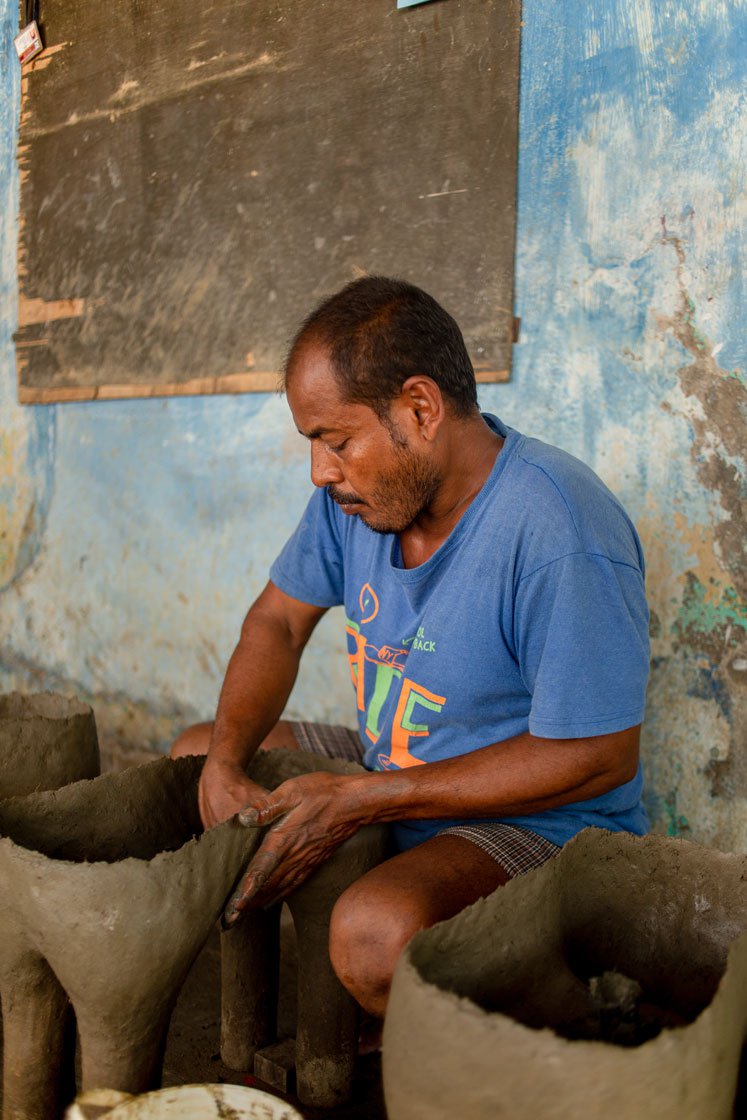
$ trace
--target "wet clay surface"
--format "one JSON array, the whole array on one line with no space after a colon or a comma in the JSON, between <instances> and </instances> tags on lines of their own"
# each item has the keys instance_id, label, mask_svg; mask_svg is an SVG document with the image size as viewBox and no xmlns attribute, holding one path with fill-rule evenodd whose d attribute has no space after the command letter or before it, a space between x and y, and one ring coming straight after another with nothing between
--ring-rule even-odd
<instances>
[{"instance_id":1,"label":"wet clay surface","mask_svg":"<svg viewBox=\"0 0 747 1120\"><path fill-rule=\"evenodd\" d=\"M53 1120L57 1113L64 1060L62 1022L68 995L76 1014L81 1045L83 1089L105 1087L137 1093L156 1087L160 1078L163 1038L177 992L219 917L226 899L260 841L260 830L241 828L234 819L202 834L197 807L197 785L202 759L168 760L0 803L0 889L7 903L0 911L0 978L5 1026L5 1119ZM320 903L328 906L350 879L350 873L379 852L377 830L363 829L351 839L293 895L294 917L304 947L298 976L307 998L300 1000L298 1076L312 1079L305 1099L326 1103L337 1083L333 1077L341 1060L336 1042L330 1055L325 1050L337 1036L336 1005L324 999L329 987L309 965L326 958L326 933L314 916ZM348 772L358 767L285 751L260 757L249 772L268 789L295 774L320 769ZM354 1053L354 1013L349 1023L348 1056ZM331 1022L308 1036L315 1015ZM320 927L324 937L323 949L316 945Z\"/></svg>"},{"instance_id":2,"label":"wet clay surface","mask_svg":"<svg viewBox=\"0 0 747 1120\"><path fill-rule=\"evenodd\" d=\"M693 1023L714 997L724 970L689 969L686 961L682 962L680 981L675 989L664 982L645 988L637 981L614 969L595 975L588 974L598 960L597 953L584 951L584 947L565 945L564 950L569 968L565 986L554 991L542 983L538 968L538 986L518 999L515 992L494 992L487 984L484 991L473 992L472 999L485 1012L507 1014L518 1022L535 1029L550 1028L560 1037L570 1040L599 1041L622 1047L636 1047L659 1036L662 1031L686 1026Z\"/></svg>"},{"instance_id":3,"label":"wet clay surface","mask_svg":"<svg viewBox=\"0 0 747 1120\"><path fill-rule=\"evenodd\" d=\"M91 708L78 700L55 693L24 694L14 692L0 695L0 799L23 795L39 790L50 790L81 779L96 777L99 772L99 747L94 716Z\"/></svg>"},{"instance_id":4,"label":"wet clay surface","mask_svg":"<svg viewBox=\"0 0 747 1120\"><path fill-rule=\"evenodd\" d=\"M664 1030L685 1026L694 1020L707 1004L692 1004L682 1010L647 996L640 984L617 972L611 971L590 978L588 985L591 1008L586 1015L574 1020L566 1018L552 1025L555 1032L562 1037L572 1040L594 1040L625 1047L638 1046L656 1037Z\"/></svg>"},{"instance_id":5,"label":"wet clay surface","mask_svg":"<svg viewBox=\"0 0 747 1120\"><path fill-rule=\"evenodd\" d=\"M220 938L216 928L191 970L176 1005L168 1035L162 1082L164 1087L195 1083L221 1083L253 1086L278 1095L274 1089L249 1075L232 1071L221 1062L219 1051L220 1031ZM332 1112L303 1106L292 1096L284 1097L309 1120L379 1120L386 1120L383 1100L380 1054L374 1054L358 1059L352 1101ZM282 944L279 1013L280 1032L284 1035L293 1031L296 1013L296 950L293 926L286 910L281 927ZM2 1031L0 1023L0 1060L2 1055ZM2 1103L2 1079L0 1079L0 1107ZM80 1090L80 1071L78 1067L78 1086Z\"/></svg>"},{"instance_id":6,"label":"wet clay surface","mask_svg":"<svg viewBox=\"0 0 747 1120\"><path fill-rule=\"evenodd\" d=\"M57 1115L67 1069L63 1020L68 997L75 1010L81 1043L83 1087L142 1092L155 1086L159 1077L164 1032L180 986L221 912L226 897L259 841L257 832L230 822L200 836L196 800L201 760L185 759L174 762L164 759L147 766L0 803L0 894L0 982L4 1029L4 1120L52 1120Z\"/></svg>"},{"instance_id":7,"label":"wet clay surface","mask_svg":"<svg viewBox=\"0 0 747 1120\"><path fill-rule=\"evenodd\" d=\"M389 1120L441 1120L459 1114L461 1120L500 1120L530 1115L534 1120L614 1120L722 1120L742 1115L743 1099L735 1106L740 1059L747 1028L747 859L656 836L643 839L588 829L538 871L516 880L449 921L415 935L397 968L384 1035L384 1079Z\"/></svg>"},{"instance_id":8,"label":"wet clay surface","mask_svg":"<svg viewBox=\"0 0 747 1120\"><path fill-rule=\"evenodd\" d=\"M183 988L171 1022L164 1064L163 1087L194 1083L249 1084L272 1093L275 1089L247 1075L232 1071L221 1062L219 1051L220 1021L220 959L219 936L216 930L194 965ZM308 1109L291 1096L285 1098L309 1120L386 1120L381 1079L381 1062L379 1053L358 1060L353 1097L349 1104L333 1111ZM295 941L291 922L285 920L282 927L283 947L279 1016L281 1033L292 1031L295 1018ZM738 1094L733 1113L733 1120L742 1120L747 1114L747 1049L743 1058ZM2 1055L2 1030L0 1021L0 1060ZM0 1107L2 1103L2 1085L0 1079Z\"/></svg>"}]
</instances>

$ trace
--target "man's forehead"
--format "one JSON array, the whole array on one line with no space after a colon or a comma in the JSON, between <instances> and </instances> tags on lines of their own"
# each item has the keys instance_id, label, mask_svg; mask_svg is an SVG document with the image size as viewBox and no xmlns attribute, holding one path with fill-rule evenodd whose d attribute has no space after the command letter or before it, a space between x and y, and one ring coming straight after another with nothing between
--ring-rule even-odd
<instances>
[{"instance_id":1,"label":"man's forehead","mask_svg":"<svg viewBox=\"0 0 747 1120\"><path fill-rule=\"evenodd\" d=\"M374 411L366 405L350 402L343 397L327 352L317 344L309 343L295 358L288 372L286 387L287 399L297 427L303 434L311 438L335 431L350 430L370 422L376 418Z\"/></svg>"},{"instance_id":2,"label":"man's forehead","mask_svg":"<svg viewBox=\"0 0 747 1120\"><path fill-rule=\"evenodd\" d=\"M288 393L300 394L313 391L328 391L339 396L339 390L329 354L326 348L315 342L311 341L300 347L294 355L286 377Z\"/></svg>"}]
</instances>

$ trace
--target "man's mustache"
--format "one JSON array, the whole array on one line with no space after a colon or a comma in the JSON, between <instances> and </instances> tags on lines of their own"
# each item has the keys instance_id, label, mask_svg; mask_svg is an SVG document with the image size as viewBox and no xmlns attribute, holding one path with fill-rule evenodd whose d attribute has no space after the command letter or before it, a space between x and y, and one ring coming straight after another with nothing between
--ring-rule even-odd
<instances>
[{"instance_id":1,"label":"man's mustache","mask_svg":"<svg viewBox=\"0 0 747 1120\"><path fill-rule=\"evenodd\" d=\"M337 490L333 485L328 485L327 490L328 494L336 503L341 505L360 504L364 504L360 498L353 493L347 493Z\"/></svg>"}]
</instances>

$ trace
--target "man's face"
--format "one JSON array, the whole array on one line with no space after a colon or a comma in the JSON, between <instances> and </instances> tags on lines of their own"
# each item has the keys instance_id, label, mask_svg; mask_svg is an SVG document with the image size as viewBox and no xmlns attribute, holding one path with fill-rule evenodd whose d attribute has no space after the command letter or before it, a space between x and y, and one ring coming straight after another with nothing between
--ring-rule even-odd
<instances>
[{"instance_id":1,"label":"man's face","mask_svg":"<svg viewBox=\"0 0 747 1120\"><path fill-rule=\"evenodd\" d=\"M368 405L347 402L342 398L325 350L316 344L308 343L297 356L288 377L287 397L297 428L311 442L311 478L316 486L326 487L330 495L348 515L357 515L373 532L398 533L407 528L434 499L441 482L440 474L427 452L416 447L411 435L399 425L392 409L390 426L385 425Z\"/></svg>"}]
</instances>

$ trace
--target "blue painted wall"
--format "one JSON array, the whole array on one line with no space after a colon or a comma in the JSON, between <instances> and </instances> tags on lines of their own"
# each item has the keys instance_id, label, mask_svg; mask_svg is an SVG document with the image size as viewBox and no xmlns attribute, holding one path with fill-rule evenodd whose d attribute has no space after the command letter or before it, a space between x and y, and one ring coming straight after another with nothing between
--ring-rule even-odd
<instances>
[{"instance_id":1,"label":"blue painted wall","mask_svg":"<svg viewBox=\"0 0 747 1120\"><path fill-rule=\"evenodd\" d=\"M523 323L511 384L482 388L481 402L516 427L557 443L589 462L626 503L640 529L648 555L654 662L644 747L651 803L658 828L725 847L747 849L747 640L745 534L745 358L744 285L747 142L747 6L740 0L569 0L561 5L524 0L516 311ZM92 698L108 745L164 747L186 721L210 715L243 612L266 578L268 564L295 522L309 491L306 450L292 429L283 401L269 395L20 408L16 400L12 336L16 320L17 179L14 162L19 96L18 68L11 52L17 5L0 2L0 687L67 687ZM290 705L294 714L353 722L338 616L332 613L316 637Z\"/></svg>"}]
</instances>

